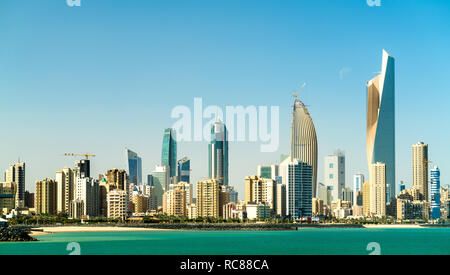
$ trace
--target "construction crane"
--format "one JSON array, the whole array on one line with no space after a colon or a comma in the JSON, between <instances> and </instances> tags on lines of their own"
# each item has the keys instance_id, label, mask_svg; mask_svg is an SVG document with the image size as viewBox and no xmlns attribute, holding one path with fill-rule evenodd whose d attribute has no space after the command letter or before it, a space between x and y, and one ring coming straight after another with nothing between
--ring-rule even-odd
<instances>
[{"instance_id":1,"label":"construction crane","mask_svg":"<svg viewBox=\"0 0 450 275\"><path fill-rule=\"evenodd\" d=\"M306 84L306 82L305 82L297 93L293 93L293 97L296 98L297 98L301 91L305 88Z\"/></svg>"},{"instance_id":2,"label":"construction crane","mask_svg":"<svg viewBox=\"0 0 450 275\"><path fill-rule=\"evenodd\" d=\"M91 157L95 157L97 156L92 154L86 153L82 154L70 153L66 153L64 154L63 155L63 156L68 157L77 157L81 156L88 160L90 156Z\"/></svg>"}]
</instances>

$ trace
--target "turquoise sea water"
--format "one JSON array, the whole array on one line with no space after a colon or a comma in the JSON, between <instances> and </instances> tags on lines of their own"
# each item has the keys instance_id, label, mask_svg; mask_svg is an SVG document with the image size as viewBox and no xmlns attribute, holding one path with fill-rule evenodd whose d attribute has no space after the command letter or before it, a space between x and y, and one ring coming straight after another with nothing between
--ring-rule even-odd
<instances>
[{"instance_id":1,"label":"turquoise sea water","mask_svg":"<svg viewBox=\"0 0 450 275\"><path fill-rule=\"evenodd\" d=\"M382 255L399 254L450 254L450 228L424 228L422 229L301 229L297 231L266 231L262 232L246 231L158 231L136 232L95 232L61 233L38 236L39 242L21 243L0 243L0 254L24 254L28 255L45 254L68 254L67 245L72 242L80 243L80 254L109 255L143 254L182 255L277 255L298 255L307 254L320 255L349 254L368 255L367 244L374 242L379 243Z\"/></svg>"}]
</instances>

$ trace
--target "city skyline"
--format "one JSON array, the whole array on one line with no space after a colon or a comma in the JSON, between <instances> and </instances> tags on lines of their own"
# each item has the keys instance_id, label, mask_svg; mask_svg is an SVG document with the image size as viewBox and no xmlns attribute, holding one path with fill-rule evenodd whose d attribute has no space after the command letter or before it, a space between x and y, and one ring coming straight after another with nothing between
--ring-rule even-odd
<instances>
[{"instance_id":1,"label":"city skyline","mask_svg":"<svg viewBox=\"0 0 450 275\"><path fill-rule=\"evenodd\" d=\"M254 6L243 3L244 11L238 14L238 20L231 26L218 22L218 28L229 40L228 47L243 45L242 50L226 51L227 47L208 51L209 58L216 58L218 65L211 64L201 57L200 51L193 49L191 43L186 45L195 58L200 58L200 65L194 65L191 74L181 72L186 66L176 69L177 61L173 59L159 73L146 71L144 62L129 63L120 59L135 75L119 70L107 59L126 44L118 44L100 49L88 43L94 41L87 27L96 15L89 6L98 8L100 4L93 3L76 11L48 3L43 3L23 12L29 18L47 14L47 21L36 24L31 19L20 22L20 18L0 17L0 25L10 19L23 33L14 33L2 29L6 42L0 47L5 66L1 66L0 89L8 94L8 100L1 102L1 113L11 127L10 133L2 133L0 163L4 170L19 157L27 164L26 189L32 191L36 181L49 177L65 166L73 167L73 161L59 158L60 154L67 151L79 152L90 151L98 155L91 163L93 176L115 167L124 169L123 148L132 147L142 157L144 178L160 160L161 131L171 125L170 110L180 103L191 102L194 94L201 96L209 103L223 105L254 104L279 105L281 127L280 150L272 154L260 153L256 144L230 142L230 182L243 195L243 178L254 173L256 165L277 163L280 154L289 154L290 93L305 81L309 83L302 96L314 119L320 146L318 157L318 181L322 182L323 157L340 148L346 151L346 186L351 186L352 175L361 172L368 177L365 155L360 152L365 145L364 128L365 98L364 83L379 66L379 51L386 47L401 65L397 73L397 157L397 183L402 179L410 188L412 181L410 145L422 141L430 145L430 159L445 170L449 150L445 145L446 135L433 135L434 129L441 128L437 122L417 114L416 110L422 110L430 117L449 114L444 105L447 95L441 86L448 72L446 66L438 66L450 56L440 44L421 42L414 38L424 34L428 29L441 24L449 7L444 3L433 17L418 17L427 6L423 0L413 7L404 2L400 5L387 3L381 8L371 8L364 5L352 7L346 3L321 6L320 12L334 20L340 20L334 29L345 34L343 30L350 29L361 37L353 48L343 38L329 46L323 46L313 49L307 35L323 30L314 17L317 13L305 14L316 6L312 3L288 4L304 16L306 22L276 21L276 29L285 28L286 34L277 34L268 26L260 27L266 4L251 13L248 9ZM203 161L207 154L205 143L179 143L179 156L189 156L192 160L192 181L195 183L208 173ZM138 135L120 134L108 138L102 129L122 122L121 105L129 103L132 97L137 104L133 110L125 109L136 119L128 124ZM46 29L64 39L79 39L80 43L50 46L46 42L46 49L34 35L25 36L32 24L47 39ZM264 42L263 29L282 42L271 44L275 49L260 48L249 56L249 48L255 49L255 42ZM78 93L86 99L82 108L69 102L64 107L54 104L53 97L64 99ZM190 34L186 28L179 30L181 22L176 20L162 33L171 41L175 41L176 34ZM392 22L407 23L410 16L425 26L412 32L407 28L401 34ZM77 47L81 47L88 57L99 52L99 63L78 63ZM63 16L70 20L84 23L76 28L49 26ZM63 65L57 59L63 59L71 68L67 75L42 65L44 59L56 67ZM184 62L196 64L179 49L161 53L166 57L173 53ZM361 27L349 26L345 18L333 14L337 10L345 13L353 20L361 20ZM59 125L72 119L74 132L55 131ZM2 10L23 10L20 0L14 3L2 4ZM226 31L239 29L250 18L256 22L234 36ZM153 47L147 56L140 47L137 51L152 67ZM379 30L372 30L370 36L363 35L371 26L373 22L380 22ZM239 75L259 67L254 76L244 78ZM169 100L158 100L158 93L175 95ZM136 5L132 3L128 10L141 18ZM380 38L375 44L365 45L375 34ZM206 73L211 79L203 83L207 65L215 69ZM204 21L190 23L209 33L210 28L198 26ZM237 69L232 63L243 58L245 62ZM338 37L334 36L320 40L325 45ZM335 126L344 121L347 131L341 131ZM229 11L238 4L231 2L223 8ZM118 15L118 9L112 6L109 15ZM175 9L169 17L174 19L181 10ZM441 182L448 183L448 175L443 172ZM268 53L273 55L264 63L260 62ZM130 99L124 99L124 90L130 91ZM443 68L438 71L422 69L427 67ZM283 68L278 71L263 69L268 67ZM17 67L27 61L30 68ZM246 40L244 35L253 32L254 36ZM398 11L409 10L408 17ZM229 63L219 56L224 52ZM210 46L218 40L205 41ZM108 90L114 97L104 97ZM230 23L230 18L224 16L224 22ZM144 80L148 75L154 84ZM15 106L9 102L19 102L19 97L21 104ZM134 54L124 53L133 60ZM134 25L137 21L130 21L127 26ZM156 8L164 9L166 5L162 4ZM430 42L437 34L431 33ZM78 113L83 123L76 120ZM147 11L150 4L141 7ZM148 32L157 35L151 27ZM241 161L240 155L249 156ZM109 103L115 113L108 110ZM52 82L47 81L53 72ZM417 52L427 53L418 57ZM333 56L334 61L324 60Z\"/></svg>"}]
</instances>

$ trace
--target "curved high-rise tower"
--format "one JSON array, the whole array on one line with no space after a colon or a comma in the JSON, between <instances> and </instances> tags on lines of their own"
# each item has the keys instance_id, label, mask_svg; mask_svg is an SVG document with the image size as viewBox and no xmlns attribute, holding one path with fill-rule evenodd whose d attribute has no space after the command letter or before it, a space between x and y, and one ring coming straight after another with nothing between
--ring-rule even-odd
<instances>
[{"instance_id":1,"label":"curved high-rise tower","mask_svg":"<svg viewBox=\"0 0 450 275\"><path fill-rule=\"evenodd\" d=\"M318 154L318 147L315 127L312 119L306 107L300 100L296 98L294 103L292 116L291 133L291 158L309 164L312 168L312 198L316 197L317 187L317 176Z\"/></svg>"},{"instance_id":2,"label":"curved high-rise tower","mask_svg":"<svg viewBox=\"0 0 450 275\"><path fill-rule=\"evenodd\" d=\"M382 70L380 74L367 83L368 102L367 109L367 141L366 139L368 167L372 164L380 162L386 164L386 192L387 198L386 203L395 198L395 60L385 51L383 51Z\"/></svg>"}]
</instances>

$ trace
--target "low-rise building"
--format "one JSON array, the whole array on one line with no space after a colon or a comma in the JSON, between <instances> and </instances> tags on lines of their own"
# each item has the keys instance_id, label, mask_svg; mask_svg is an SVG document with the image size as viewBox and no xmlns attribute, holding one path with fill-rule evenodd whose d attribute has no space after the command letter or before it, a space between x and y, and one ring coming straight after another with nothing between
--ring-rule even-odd
<instances>
[{"instance_id":1,"label":"low-rise building","mask_svg":"<svg viewBox=\"0 0 450 275\"><path fill-rule=\"evenodd\" d=\"M270 205L267 205L262 203L256 204L258 203L247 203L246 206L247 218L251 220L260 219L266 219L270 218L270 214L271 210Z\"/></svg>"}]
</instances>

